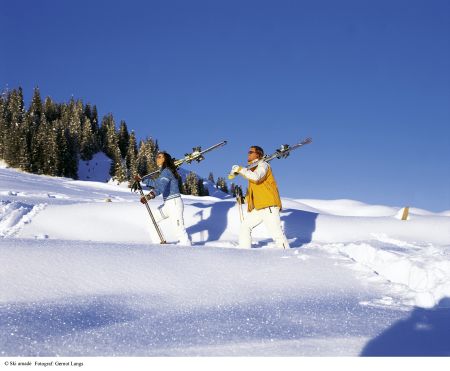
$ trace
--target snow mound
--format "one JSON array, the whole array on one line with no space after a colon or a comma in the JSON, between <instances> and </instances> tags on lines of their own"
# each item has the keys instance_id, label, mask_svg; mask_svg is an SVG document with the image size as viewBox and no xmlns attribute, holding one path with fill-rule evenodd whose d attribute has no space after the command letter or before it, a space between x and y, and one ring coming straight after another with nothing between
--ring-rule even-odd
<instances>
[{"instance_id":1,"label":"snow mound","mask_svg":"<svg viewBox=\"0 0 450 371\"><path fill-rule=\"evenodd\" d=\"M437 248L431 245L425 246L414 245L403 241L389 240L391 244L387 243L385 238L382 244L375 242L367 242L344 244L329 244L322 247L327 250L340 253L350 258L391 282L405 286L412 296L412 304L417 306L430 308L436 305L440 300L450 296L450 251Z\"/></svg>"},{"instance_id":2,"label":"snow mound","mask_svg":"<svg viewBox=\"0 0 450 371\"><path fill-rule=\"evenodd\" d=\"M322 214L325 214L341 216L350 216L373 217L377 217L392 216L396 214L398 210L398 208L376 205L369 205L362 202L347 199L333 200L320 200L302 199L298 201L317 210Z\"/></svg>"}]
</instances>

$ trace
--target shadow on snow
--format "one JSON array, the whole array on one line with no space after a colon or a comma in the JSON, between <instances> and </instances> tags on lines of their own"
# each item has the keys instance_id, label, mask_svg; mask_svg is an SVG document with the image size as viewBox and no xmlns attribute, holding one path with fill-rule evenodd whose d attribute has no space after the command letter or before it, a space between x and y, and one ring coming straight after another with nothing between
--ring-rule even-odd
<instances>
[{"instance_id":1,"label":"shadow on snow","mask_svg":"<svg viewBox=\"0 0 450 371\"><path fill-rule=\"evenodd\" d=\"M216 241L220 239L222 235L225 231L228 225L228 211L236 205L232 202L216 202L211 205L206 205L202 203L193 203L192 206L202 209L206 209L211 208L210 216L206 219L203 218L203 210L200 210L196 215L200 216L201 220L194 225L187 228L187 233L190 235L197 233L201 233L205 232L208 234L208 238L204 242Z\"/></svg>"},{"instance_id":2,"label":"shadow on snow","mask_svg":"<svg viewBox=\"0 0 450 371\"><path fill-rule=\"evenodd\" d=\"M438 305L431 309L415 308L407 319L403 319L397 322L367 344L361 352L361 356L450 356L450 298L445 298L440 301Z\"/></svg>"},{"instance_id":3,"label":"shadow on snow","mask_svg":"<svg viewBox=\"0 0 450 371\"><path fill-rule=\"evenodd\" d=\"M284 230L287 238L290 239L294 238L294 241L290 243L291 248L302 247L302 246L311 242L313 237L313 234L316 229L316 220L319 214L295 209L284 209L281 214L281 219L284 223Z\"/></svg>"}]
</instances>

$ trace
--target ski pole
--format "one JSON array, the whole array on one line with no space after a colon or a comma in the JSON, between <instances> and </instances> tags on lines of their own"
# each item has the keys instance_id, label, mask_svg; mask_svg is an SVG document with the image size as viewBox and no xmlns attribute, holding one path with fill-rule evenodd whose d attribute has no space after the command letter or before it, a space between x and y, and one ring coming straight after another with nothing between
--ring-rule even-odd
<instances>
[{"instance_id":1,"label":"ski pole","mask_svg":"<svg viewBox=\"0 0 450 371\"><path fill-rule=\"evenodd\" d=\"M239 211L240 218L241 224L244 220L244 217L242 209L242 191L241 187L238 186L236 189L236 196L237 204Z\"/></svg>"},{"instance_id":2,"label":"ski pole","mask_svg":"<svg viewBox=\"0 0 450 371\"><path fill-rule=\"evenodd\" d=\"M145 205L152 221L153 225L155 228L157 232L160 239L160 243L162 244L166 244L167 243L164 238L160 229L154 217L150 207L146 201ZM135 182L132 187L132 190L137 188L140 192L141 196L145 198L145 195L142 188L140 184L140 179L137 175L135 178Z\"/></svg>"}]
</instances>

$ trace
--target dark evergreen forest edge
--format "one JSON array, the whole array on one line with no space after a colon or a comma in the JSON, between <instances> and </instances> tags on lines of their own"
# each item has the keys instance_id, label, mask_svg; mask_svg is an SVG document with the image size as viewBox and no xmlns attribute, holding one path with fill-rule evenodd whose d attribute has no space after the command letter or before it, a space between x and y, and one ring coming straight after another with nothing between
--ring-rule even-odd
<instances>
[{"instance_id":1,"label":"dark evergreen forest edge","mask_svg":"<svg viewBox=\"0 0 450 371\"><path fill-rule=\"evenodd\" d=\"M90 161L97 152L103 152L111 159L110 176L119 183L126 182L131 183L135 174L144 175L156 170L156 156L159 150L158 140L150 137L138 142L134 131L129 132L126 122L122 120L117 128L113 115L109 113L99 119L96 105L84 104L82 100L72 98L66 103L57 103L47 96L43 101L39 89L35 87L29 107L25 107L22 88L4 90L0 97L0 157L9 166L26 172L77 179L79 161ZM201 196L208 195L208 189L204 187L203 180L191 171L180 184L182 193ZM228 193L228 187L225 179L220 177L215 181L212 172L208 178L221 190ZM232 184L230 189L232 194L236 185Z\"/></svg>"}]
</instances>

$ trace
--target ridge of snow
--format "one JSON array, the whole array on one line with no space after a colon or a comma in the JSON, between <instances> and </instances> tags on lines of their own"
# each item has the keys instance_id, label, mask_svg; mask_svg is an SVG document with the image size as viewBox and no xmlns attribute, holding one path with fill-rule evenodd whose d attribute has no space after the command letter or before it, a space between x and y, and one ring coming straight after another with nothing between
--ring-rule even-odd
<instances>
[{"instance_id":1,"label":"ridge of snow","mask_svg":"<svg viewBox=\"0 0 450 371\"><path fill-rule=\"evenodd\" d=\"M402 241L390 240L396 244L390 248L385 244L382 245L371 242L365 242L345 244L331 244L323 245L323 249L329 250L343 254L349 257L355 261L370 269L391 282L406 286L408 290L411 290L413 297L413 304L421 307L430 308L434 306L442 299L446 297L450 297L450 260L443 260L441 255L442 251L432 246L416 246ZM411 247L415 247L412 253ZM446 259L450 257L447 253Z\"/></svg>"},{"instance_id":2,"label":"ridge of snow","mask_svg":"<svg viewBox=\"0 0 450 371\"><path fill-rule=\"evenodd\" d=\"M32 219L37 213L45 208L45 204L30 205L20 202L16 202L4 201L0 200L0 237L4 237L11 236L17 233L25 224L30 223Z\"/></svg>"}]
</instances>

